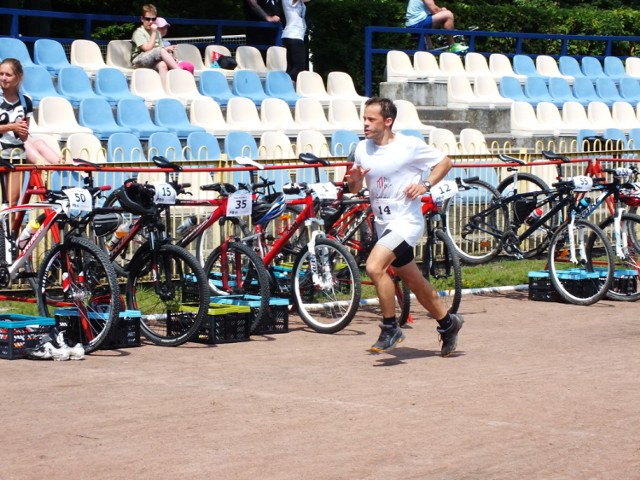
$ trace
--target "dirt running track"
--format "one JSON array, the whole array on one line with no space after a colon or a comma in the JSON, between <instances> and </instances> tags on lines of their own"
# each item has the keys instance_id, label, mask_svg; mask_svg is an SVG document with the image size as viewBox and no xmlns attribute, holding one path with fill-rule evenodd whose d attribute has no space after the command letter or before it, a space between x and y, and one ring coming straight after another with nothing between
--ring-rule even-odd
<instances>
[{"instance_id":1,"label":"dirt running track","mask_svg":"<svg viewBox=\"0 0 640 480\"><path fill-rule=\"evenodd\" d=\"M249 342L212 346L189 344L178 348L144 347L95 354L80 362L1 361L2 453L1 479L253 479L614 479L640 479L640 305L607 302L585 307L527 301L526 293L465 297L462 310L466 319L456 357L441 359L434 322L421 312L402 347L387 355L372 355L365 349L376 340L378 331L374 314L363 311L346 331L330 336L310 332L295 318L290 333L256 338Z\"/></svg>"}]
</instances>

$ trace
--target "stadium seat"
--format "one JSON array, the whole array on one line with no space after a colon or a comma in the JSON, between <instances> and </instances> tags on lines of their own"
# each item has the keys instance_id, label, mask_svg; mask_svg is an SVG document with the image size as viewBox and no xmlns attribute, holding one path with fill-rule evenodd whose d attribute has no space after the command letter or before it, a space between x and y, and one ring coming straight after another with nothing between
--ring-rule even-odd
<instances>
[{"instance_id":1,"label":"stadium seat","mask_svg":"<svg viewBox=\"0 0 640 480\"><path fill-rule=\"evenodd\" d=\"M132 44L130 40L112 40L107 44L106 62L107 66L115 68L123 72L126 77L130 78L134 69L131 63L131 56Z\"/></svg>"},{"instance_id":2,"label":"stadium seat","mask_svg":"<svg viewBox=\"0 0 640 480\"><path fill-rule=\"evenodd\" d=\"M144 101L143 97L131 94L125 73L121 70L114 67L106 67L97 71L94 83L94 88L96 93L106 99L112 105L117 105L120 100L127 99L135 99Z\"/></svg>"},{"instance_id":3,"label":"stadium seat","mask_svg":"<svg viewBox=\"0 0 640 480\"><path fill-rule=\"evenodd\" d=\"M598 96L610 107L617 101L623 101L625 100L619 93L614 80L607 78L598 78L595 83L595 89Z\"/></svg>"},{"instance_id":4,"label":"stadium seat","mask_svg":"<svg viewBox=\"0 0 640 480\"><path fill-rule=\"evenodd\" d=\"M579 130L586 129L593 129L593 126L587 115L585 107L580 102L564 102L562 110L562 117L565 123L571 127Z\"/></svg>"},{"instance_id":5,"label":"stadium seat","mask_svg":"<svg viewBox=\"0 0 640 480\"><path fill-rule=\"evenodd\" d=\"M261 80L257 72L250 70L237 70L233 78L232 87L232 92L234 95L250 99L258 107L264 99L268 97L264 90Z\"/></svg>"},{"instance_id":6,"label":"stadium seat","mask_svg":"<svg viewBox=\"0 0 640 480\"><path fill-rule=\"evenodd\" d=\"M250 132L257 137L269 129L262 123L256 106L253 101L245 97L236 97L229 100L226 110L226 122L231 129L237 130L241 130Z\"/></svg>"},{"instance_id":7,"label":"stadium seat","mask_svg":"<svg viewBox=\"0 0 640 480\"><path fill-rule=\"evenodd\" d=\"M592 83L595 83L597 79L602 78L608 78L604 71L600 60L595 57L586 56L581 58L581 67L582 71L586 77L590 79Z\"/></svg>"},{"instance_id":8,"label":"stadium seat","mask_svg":"<svg viewBox=\"0 0 640 480\"><path fill-rule=\"evenodd\" d=\"M538 55L535 60L535 66L538 73L544 77L547 77L549 80L553 78L561 78L568 82L570 86L573 83L574 77L569 75L565 75L560 72L556 59L548 55Z\"/></svg>"},{"instance_id":9,"label":"stadium seat","mask_svg":"<svg viewBox=\"0 0 640 480\"><path fill-rule=\"evenodd\" d=\"M518 54L513 57L513 69L516 74L523 75L529 78L539 78L545 81L545 83L548 83L549 77L545 75L542 75L537 71L536 66L532 58L527 55Z\"/></svg>"},{"instance_id":10,"label":"stadium seat","mask_svg":"<svg viewBox=\"0 0 640 480\"><path fill-rule=\"evenodd\" d=\"M580 103L582 104L586 103L587 104L593 101L602 101L601 97L597 95L595 88L592 82L589 78L583 77L575 77L573 87L574 94L577 98Z\"/></svg>"},{"instance_id":11,"label":"stadium seat","mask_svg":"<svg viewBox=\"0 0 640 480\"><path fill-rule=\"evenodd\" d=\"M212 67L212 54L215 52L225 56L233 57L230 51L226 46L222 45L217 45L208 45L205 49L204 60L204 64L206 68ZM231 69L215 68L215 70L220 72L227 78L233 78L236 69Z\"/></svg>"},{"instance_id":12,"label":"stadium seat","mask_svg":"<svg viewBox=\"0 0 640 480\"><path fill-rule=\"evenodd\" d=\"M634 128L640 128L640 121L638 119L633 105L627 101L623 101L619 102L614 102L612 109L612 117L615 127L627 132Z\"/></svg>"},{"instance_id":13,"label":"stadium seat","mask_svg":"<svg viewBox=\"0 0 640 480\"><path fill-rule=\"evenodd\" d=\"M573 57L569 56L561 56L558 60L558 66L561 73L566 76L570 76L574 78L574 88L575 86L575 80L578 78L587 78L583 72L577 59Z\"/></svg>"},{"instance_id":14,"label":"stadium seat","mask_svg":"<svg viewBox=\"0 0 640 480\"><path fill-rule=\"evenodd\" d=\"M106 162L106 150L102 145L101 141L95 135L87 133L75 133L68 136L66 143L66 151L70 158L79 158L93 163L102 164Z\"/></svg>"},{"instance_id":15,"label":"stadium seat","mask_svg":"<svg viewBox=\"0 0 640 480\"><path fill-rule=\"evenodd\" d=\"M69 101L62 97L44 97L40 102L38 112L38 124L42 130L53 133L59 136L61 140L66 140L68 136L74 133L93 133L90 128L80 126L78 123L74 113L73 107Z\"/></svg>"},{"instance_id":16,"label":"stadium seat","mask_svg":"<svg viewBox=\"0 0 640 480\"><path fill-rule=\"evenodd\" d=\"M539 123L553 129L553 134L556 136L574 136L577 134L578 128L569 124L563 120L560 110L554 103L548 102L539 102L536 108L536 115Z\"/></svg>"},{"instance_id":17,"label":"stadium seat","mask_svg":"<svg viewBox=\"0 0 640 480\"><path fill-rule=\"evenodd\" d=\"M147 154L149 158L156 156L161 156L173 162L185 160L185 157L181 142L177 135L171 132L157 132L150 135L148 142ZM196 132L199 133L207 133L205 132Z\"/></svg>"},{"instance_id":18,"label":"stadium seat","mask_svg":"<svg viewBox=\"0 0 640 480\"><path fill-rule=\"evenodd\" d=\"M554 129L546 125L542 125L538 120L534 108L529 102L515 101L511 107L511 134L517 136L537 136L541 135L545 136L554 134Z\"/></svg>"},{"instance_id":19,"label":"stadium seat","mask_svg":"<svg viewBox=\"0 0 640 480\"><path fill-rule=\"evenodd\" d=\"M84 99L80 102L78 114L78 121L80 125L90 128L97 137L104 141L108 140L111 134L116 133L132 133L131 129L117 124L114 118L112 108L108 101L102 97Z\"/></svg>"},{"instance_id":20,"label":"stadium seat","mask_svg":"<svg viewBox=\"0 0 640 480\"><path fill-rule=\"evenodd\" d=\"M546 83L543 77L538 77L530 76L525 80L524 91L526 96L530 99L530 103L535 107L540 102L550 102L555 104L560 107L562 106L563 102L554 99L550 94Z\"/></svg>"},{"instance_id":21,"label":"stadium seat","mask_svg":"<svg viewBox=\"0 0 640 480\"><path fill-rule=\"evenodd\" d=\"M566 79L561 77L551 77L549 81L549 94L553 97L555 105L561 105L568 101L577 101L581 103L586 107L588 105L588 101L578 99L574 94L572 88Z\"/></svg>"},{"instance_id":22,"label":"stadium seat","mask_svg":"<svg viewBox=\"0 0 640 480\"><path fill-rule=\"evenodd\" d=\"M416 51L413 58L413 67L417 75L431 83L447 83L449 76L440 69L437 58L431 52L423 51Z\"/></svg>"},{"instance_id":23,"label":"stadium seat","mask_svg":"<svg viewBox=\"0 0 640 480\"><path fill-rule=\"evenodd\" d=\"M489 68L495 78L501 78L508 76L516 78L520 83L524 83L526 76L518 74L514 71L510 60L505 54L494 53L489 56Z\"/></svg>"},{"instance_id":24,"label":"stadium seat","mask_svg":"<svg viewBox=\"0 0 640 480\"><path fill-rule=\"evenodd\" d=\"M132 94L142 97L148 106L152 106L160 99L169 97L165 90L161 79L158 72L152 69L146 68L137 68L133 70L130 82L130 90Z\"/></svg>"},{"instance_id":25,"label":"stadium seat","mask_svg":"<svg viewBox=\"0 0 640 480\"><path fill-rule=\"evenodd\" d=\"M226 107L229 99L236 96L231 91L226 75L219 69L208 69L203 71L199 79L198 85L198 89L201 94L212 98L222 107Z\"/></svg>"},{"instance_id":26,"label":"stadium seat","mask_svg":"<svg viewBox=\"0 0 640 480\"><path fill-rule=\"evenodd\" d=\"M589 104L587 108L587 116L591 124L591 128L595 130L599 133L603 133L608 128L614 124L611 112L608 105L605 102L595 101Z\"/></svg>"},{"instance_id":27,"label":"stadium seat","mask_svg":"<svg viewBox=\"0 0 640 480\"><path fill-rule=\"evenodd\" d=\"M619 150L623 150L627 148L627 141L626 134L620 129L616 127L611 127L604 130L603 135L605 142L605 149L609 150L612 149Z\"/></svg>"},{"instance_id":28,"label":"stadium seat","mask_svg":"<svg viewBox=\"0 0 640 480\"><path fill-rule=\"evenodd\" d=\"M629 130L628 137L628 145L629 149L636 150L640 150L640 128L634 128Z\"/></svg>"},{"instance_id":29,"label":"stadium seat","mask_svg":"<svg viewBox=\"0 0 640 480\"><path fill-rule=\"evenodd\" d=\"M398 131L401 134L405 136L411 136L423 141L426 142L425 136L418 130L414 129L403 129Z\"/></svg>"},{"instance_id":30,"label":"stadium seat","mask_svg":"<svg viewBox=\"0 0 640 480\"><path fill-rule=\"evenodd\" d=\"M389 50L386 55L385 80L388 82L403 82L419 80L426 80L426 78L415 70L410 58L406 52L398 50Z\"/></svg>"},{"instance_id":31,"label":"stadium seat","mask_svg":"<svg viewBox=\"0 0 640 480\"><path fill-rule=\"evenodd\" d=\"M352 77L348 73L339 71L330 71L327 77L327 94L334 99L337 98L343 98L352 101L354 104L359 106L361 102L366 101L368 97L360 95L356 90Z\"/></svg>"},{"instance_id":32,"label":"stadium seat","mask_svg":"<svg viewBox=\"0 0 640 480\"><path fill-rule=\"evenodd\" d=\"M640 78L640 57L628 57L625 61L625 70L628 76L636 78Z\"/></svg>"},{"instance_id":33,"label":"stadium seat","mask_svg":"<svg viewBox=\"0 0 640 480\"><path fill-rule=\"evenodd\" d=\"M486 57L480 53L476 52L469 52L465 55L464 64L465 70L468 77L473 78L483 76L489 76L493 78L495 82L499 82L503 75L496 75L491 71ZM415 56L414 58L414 64L415 62Z\"/></svg>"},{"instance_id":34,"label":"stadium seat","mask_svg":"<svg viewBox=\"0 0 640 480\"><path fill-rule=\"evenodd\" d=\"M321 103L317 98L305 98L298 99L295 107L294 116L295 121L303 127L303 129L313 129L318 130L327 135L333 133L331 132L337 128L328 121Z\"/></svg>"},{"instance_id":35,"label":"stadium seat","mask_svg":"<svg viewBox=\"0 0 640 480\"><path fill-rule=\"evenodd\" d=\"M493 106L488 102L476 96L467 77L462 75L455 75L450 77L447 87L447 107L453 109L480 108L489 108Z\"/></svg>"},{"instance_id":36,"label":"stadium seat","mask_svg":"<svg viewBox=\"0 0 640 480\"><path fill-rule=\"evenodd\" d=\"M224 137L229 131L234 130L226 122L220 106L216 101L209 97L202 97L194 100L190 108L189 114L190 122L194 125L202 127L208 132L218 137Z\"/></svg>"},{"instance_id":37,"label":"stadium seat","mask_svg":"<svg viewBox=\"0 0 640 480\"><path fill-rule=\"evenodd\" d=\"M21 65L24 67L30 66L30 67L35 65L25 44L22 40L11 37L0 37L0 59L11 58L15 58L20 61Z\"/></svg>"},{"instance_id":38,"label":"stadium seat","mask_svg":"<svg viewBox=\"0 0 640 480\"><path fill-rule=\"evenodd\" d=\"M180 69L172 69L167 72L165 90L167 94L179 100L184 105L190 105L196 97L197 98L204 96L199 91L194 76L186 70Z\"/></svg>"},{"instance_id":39,"label":"stadium seat","mask_svg":"<svg viewBox=\"0 0 640 480\"><path fill-rule=\"evenodd\" d=\"M186 61L191 63L194 67L193 76L197 78L201 75L202 71L206 68L203 61L203 56L199 49L195 45L188 43L176 43L175 57L180 61Z\"/></svg>"},{"instance_id":40,"label":"stadium seat","mask_svg":"<svg viewBox=\"0 0 640 480\"><path fill-rule=\"evenodd\" d=\"M408 100L396 99L394 103L397 109L397 115L393 127L394 131L400 131L406 129L412 129L417 130L424 135L428 135L434 127L423 123L420 118L417 110L414 104Z\"/></svg>"},{"instance_id":41,"label":"stadium seat","mask_svg":"<svg viewBox=\"0 0 640 480\"><path fill-rule=\"evenodd\" d=\"M471 80L475 75L468 73L465 69L461 56L455 53L449 52L442 52L439 57L439 62L440 70L446 75L457 78L462 77ZM451 82L450 78L449 82Z\"/></svg>"},{"instance_id":42,"label":"stadium seat","mask_svg":"<svg viewBox=\"0 0 640 480\"><path fill-rule=\"evenodd\" d=\"M296 92L300 97L313 98L319 101L324 106L328 106L331 97L327 92L321 76L317 72L307 71L302 71L298 73L296 85Z\"/></svg>"},{"instance_id":43,"label":"stadium seat","mask_svg":"<svg viewBox=\"0 0 640 480\"><path fill-rule=\"evenodd\" d=\"M71 64L81 67L92 79L97 71L98 70L107 67L99 46L97 43L91 40L81 39L76 39L71 43L70 62Z\"/></svg>"},{"instance_id":44,"label":"stadium seat","mask_svg":"<svg viewBox=\"0 0 640 480\"><path fill-rule=\"evenodd\" d=\"M281 46L271 46L267 49L266 56L266 67L268 71L287 71L287 65L286 48Z\"/></svg>"},{"instance_id":45,"label":"stadium seat","mask_svg":"<svg viewBox=\"0 0 640 480\"><path fill-rule=\"evenodd\" d=\"M306 129L299 132L296 138L296 151L298 155L302 153L311 153L319 157L326 157L330 156L330 149L329 144L323 133L321 131L314 129Z\"/></svg>"},{"instance_id":46,"label":"stadium seat","mask_svg":"<svg viewBox=\"0 0 640 480\"><path fill-rule=\"evenodd\" d=\"M460 133L459 140L461 153L466 154L486 154L490 153L484 134L480 130L471 128L463 128Z\"/></svg>"},{"instance_id":47,"label":"stadium seat","mask_svg":"<svg viewBox=\"0 0 640 480\"><path fill-rule=\"evenodd\" d=\"M151 134L157 132L167 132L172 130L157 125L152 121L150 113L144 101L136 99L123 99L118 102L116 117L117 124L131 129L131 131L136 133L140 138L144 140L148 139Z\"/></svg>"},{"instance_id":48,"label":"stadium seat","mask_svg":"<svg viewBox=\"0 0 640 480\"><path fill-rule=\"evenodd\" d=\"M336 156L348 156L355 148L360 141L359 135L351 130L336 129L331 136L331 155Z\"/></svg>"},{"instance_id":49,"label":"stadium seat","mask_svg":"<svg viewBox=\"0 0 640 480\"><path fill-rule=\"evenodd\" d=\"M530 103L530 98L525 95L521 84L517 77L508 75L502 77L499 86L499 92L503 97L511 99L515 101L522 101Z\"/></svg>"},{"instance_id":50,"label":"stadium seat","mask_svg":"<svg viewBox=\"0 0 640 480\"><path fill-rule=\"evenodd\" d=\"M34 42L34 63L43 66L52 74L57 75L59 70L62 68L71 66L61 43L55 40L44 38L40 38Z\"/></svg>"},{"instance_id":51,"label":"stadium seat","mask_svg":"<svg viewBox=\"0 0 640 480\"><path fill-rule=\"evenodd\" d=\"M137 135L129 133L118 133L111 135L107 143L107 162L120 164L123 163L147 163L147 158L143 148ZM98 184L111 185L113 189L118 188L123 185L124 181L132 177L137 177L136 173L128 172L97 172L96 177Z\"/></svg>"},{"instance_id":52,"label":"stadium seat","mask_svg":"<svg viewBox=\"0 0 640 480\"><path fill-rule=\"evenodd\" d=\"M235 59L237 63L237 68L240 70L250 70L256 73L262 78L266 77L267 69L260 51L255 47L247 45L241 45L236 50L235 55Z\"/></svg>"},{"instance_id":53,"label":"stadium seat","mask_svg":"<svg viewBox=\"0 0 640 480\"><path fill-rule=\"evenodd\" d=\"M590 128L583 128L578 131L576 140L577 142L577 152L594 151L594 145L588 139L599 136L596 131ZM604 146L599 142L597 149L600 149Z\"/></svg>"},{"instance_id":54,"label":"stadium seat","mask_svg":"<svg viewBox=\"0 0 640 480\"><path fill-rule=\"evenodd\" d=\"M252 134L246 131L237 130L227 133L224 140L224 152L229 160L244 156L248 157L254 160L258 160L259 157L258 146Z\"/></svg>"},{"instance_id":55,"label":"stadium seat","mask_svg":"<svg viewBox=\"0 0 640 480\"><path fill-rule=\"evenodd\" d=\"M640 80L636 78L632 77L622 78L620 82L619 89L620 94L625 101L635 104L634 105L640 102Z\"/></svg>"},{"instance_id":56,"label":"stadium seat","mask_svg":"<svg viewBox=\"0 0 640 480\"><path fill-rule=\"evenodd\" d=\"M59 72L57 85L59 94L69 100L74 107L78 107L82 99L102 98L93 91L89 77L83 69L76 66L62 68Z\"/></svg>"},{"instance_id":57,"label":"stadium seat","mask_svg":"<svg viewBox=\"0 0 640 480\"><path fill-rule=\"evenodd\" d=\"M172 98L165 98L157 101L155 106L154 115L154 123L169 129L174 132L180 139L186 139L190 133L200 131L205 131L205 128L191 124L187 115L184 107L179 100Z\"/></svg>"},{"instance_id":58,"label":"stadium seat","mask_svg":"<svg viewBox=\"0 0 640 480\"><path fill-rule=\"evenodd\" d=\"M605 74L616 82L616 84L619 84L621 80L629 77L625 69L625 65L622 60L618 57L612 56L605 56L603 63L603 69Z\"/></svg>"},{"instance_id":59,"label":"stadium seat","mask_svg":"<svg viewBox=\"0 0 640 480\"><path fill-rule=\"evenodd\" d=\"M198 160L202 161L207 160L219 160L221 156L221 152L218 140L214 135L208 132L192 132L187 138L185 153L185 157L189 160Z\"/></svg>"},{"instance_id":60,"label":"stadium seat","mask_svg":"<svg viewBox=\"0 0 640 480\"><path fill-rule=\"evenodd\" d=\"M455 136L451 130L444 128L433 128L429 135L429 143L442 152L447 155L459 155L461 151Z\"/></svg>"},{"instance_id":61,"label":"stadium seat","mask_svg":"<svg viewBox=\"0 0 640 480\"><path fill-rule=\"evenodd\" d=\"M268 131L263 133L260 138L259 149L259 159L295 159L296 157L295 151L290 139L283 131Z\"/></svg>"},{"instance_id":62,"label":"stadium seat","mask_svg":"<svg viewBox=\"0 0 640 480\"><path fill-rule=\"evenodd\" d=\"M364 129L363 122L358 113L358 110L350 98L334 98L330 102L328 110L327 119L333 126L334 128L352 130L356 132L360 132Z\"/></svg>"},{"instance_id":63,"label":"stadium seat","mask_svg":"<svg viewBox=\"0 0 640 480\"><path fill-rule=\"evenodd\" d=\"M271 130L280 130L289 135L295 135L304 128L294 120L290 107L285 101L279 98L271 97L263 101L260 108L260 118L265 127Z\"/></svg>"},{"instance_id":64,"label":"stadium seat","mask_svg":"<svg viewBox=\"0 0 640 480\"><path fill-rule=\"evenodd\" d=\"M487 102L490 108L509 108L514 100L501 96L497 84L493 76L489 75L479 75L474 81L473 90L475 95L480 101Z\"/></svg>"},{"instance_id":65,"label":"stadium seat","mask_svg":"<svg viewBox=\"0 0 640 480\"><path fill-rule=\"evenodd\" d=\"M296 101L300 98L296 91L289 75L285 71L277 70L271 70L267 72L265 79L265 93L267 96L279 98L285 101L291 107L295 107Z\"/></svg>"},{"instance_id":66,"label":"stadium seat","mask_svg":"<svg viewBox=\"0 0 640 480\"><path fill-rule=\"evenodd\" d=\"M42 99L47 96L56 97L62 97L56 90L50 73L44 66L38 65L23 67L24 74L21 86L21 91L30 97L34 107L37 107Z\"/></svg>"}]
</instances>

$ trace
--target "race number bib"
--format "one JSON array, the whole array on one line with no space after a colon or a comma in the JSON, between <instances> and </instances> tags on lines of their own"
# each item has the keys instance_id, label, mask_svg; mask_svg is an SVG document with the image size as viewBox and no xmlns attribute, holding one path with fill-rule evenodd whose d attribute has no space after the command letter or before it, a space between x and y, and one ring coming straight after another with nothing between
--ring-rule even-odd
<instances>
[{"instance_id":1,"label":"race number bib","mask_svg":"<svg viewBox=\"0 0 640 480\"><path fill-rule=\"evenodd\" d=\"M319 199L324 200L337 200L337 187L332 183L328 182L326 183L319 183L311 184L310 188L315 192Z\"/></svg>"},{"instance_id":2,"label":"race number bib","mask_svg":"<svg viewBox=\"0 0 640 480\"><path fill-rule=\"evenodd\" d=\"M573 176L572 180L574 184L574 190L578 192L587 192L592 190L593 186L593 181L592 177L579 175L580 176Z\"/></svg>"},{"instance_id":3,"label":"race number bib","mask_svg":"<svg viewBox=\"0 0 640 480\"><path fill-rule=\"evenodd\" d=\"M247 216L251 214L252 210L252 197L251 193L247 192L236 192L229 195L228 199L227 208L227 216L232 217L238 217Z\"/></svg>"},{"instance_id":4,"label":"race number bib","mask_svg":"<svg viewBox=\"0 0 640 480\"><path fill-rule=\"evenodd\" d=\"M176 191L170 184L158 182L159 183L154 183L155 191L154 199L154 203L158 204L167 205L174 205L176 201Z\"/></svg>"},{"instance_id":5,"label":"race number bib","mask_svg":"<svg viewBox=\"0 0 640 480\"><path fill-rule=\"evenodd\" d=\"M389 222L393 220L399 215L400 211L400 207L401 203L395 200L389 199L376 199L371 202L373 212L377 219L384 223Z\"/></svg>"},{"instance_id":6,"label":"race number bib","mask_svg":"<svg viewBox=\"0 0 640 480\"><path fill-rule=\"evenodd\" d=\"M432 198L434 202L441 202L456 195L458 191L458 187L456 182L452 180L444 180L435 185L431 187L430 191Z\"/></svg>"},{"instance_id":7,"label":"race number bib","mask_svg":"<svg viewBox=\"0 0 640 480\"><path fill-rule=\"evenodd\" d=\"M78 216L91 211L93 207L91 194L88 190L80 188L70 188L63 191L69 200L69 210L67 213L73 216Z\"/></svg>"}]
</instances>

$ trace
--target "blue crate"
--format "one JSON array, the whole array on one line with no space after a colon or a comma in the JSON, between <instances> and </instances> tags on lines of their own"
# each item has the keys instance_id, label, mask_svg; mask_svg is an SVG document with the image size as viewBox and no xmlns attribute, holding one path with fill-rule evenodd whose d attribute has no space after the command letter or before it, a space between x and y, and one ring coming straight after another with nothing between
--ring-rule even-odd
<instances>
[{"instance_id":1,"label":"blue crate","mask_svg":"<svg viewBox=\"0 0 640 480\"><path fill-rule=\"evenodd\" d=\"M116 324L112 327L111 331L99 348L104 350L136 347L140 346L140 326L141 312L137 310L126 310L119 313L119 318ZM74 307L57 308L54 312L57 328L64 331L67 344L72 346L78 343L83 343L81 332L78 309ZM94 319L107 318L108 312L89 312L89 318Z\"/></svg>"},{"instance_id":2,"label":"blue crate","mask_svg":"<svg viewBox=\"0 0 640 480\"><path fill-rule=\"evenodd\" d=\"M15 314L0 314L0 358L12 360L24 357L25 349L34 347L37 345L40 335L47 332L51 326L55 325L55 321L53 318Z\"/></svg>"}]
</instances>

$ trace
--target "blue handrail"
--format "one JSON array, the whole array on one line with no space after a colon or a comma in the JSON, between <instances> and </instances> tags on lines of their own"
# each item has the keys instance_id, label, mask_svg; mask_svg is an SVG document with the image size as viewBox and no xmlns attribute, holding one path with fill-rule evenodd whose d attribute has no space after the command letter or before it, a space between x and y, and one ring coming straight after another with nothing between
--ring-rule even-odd
<instances>
[{"instance_id":1,"label":"blue handrail","mask_svg":"<svg viewBox=\"0 0 640 480\"><path fill-rule=\"evenodd\" d=\"M391 50L398 50L398 48L373 48L373 33L411 34L428 35L462 35L468 38L469 51L477 51L475 47L477 38L481 37L504 38L511 38L516 40L514 52L505 54L511 57L517 54L523 54L523 42L525 39L554 40L561 41L560 53L552 56L557 57L568 54L568 46L570 42L605 42L605 56L612 56L614 42L640 42L640 36L609 36L575 35L532 33L500 32L455 30L429 29L398 27L369 26L365 28L365 95L372 96L372 81L373 71L372 67L373 55L386 53ZM413 54L417 50L403 50L409 54ZM478 52L488 55L492 52ZM538 54L524 53L533 56Z\"/></svg>"}]
</instances>

